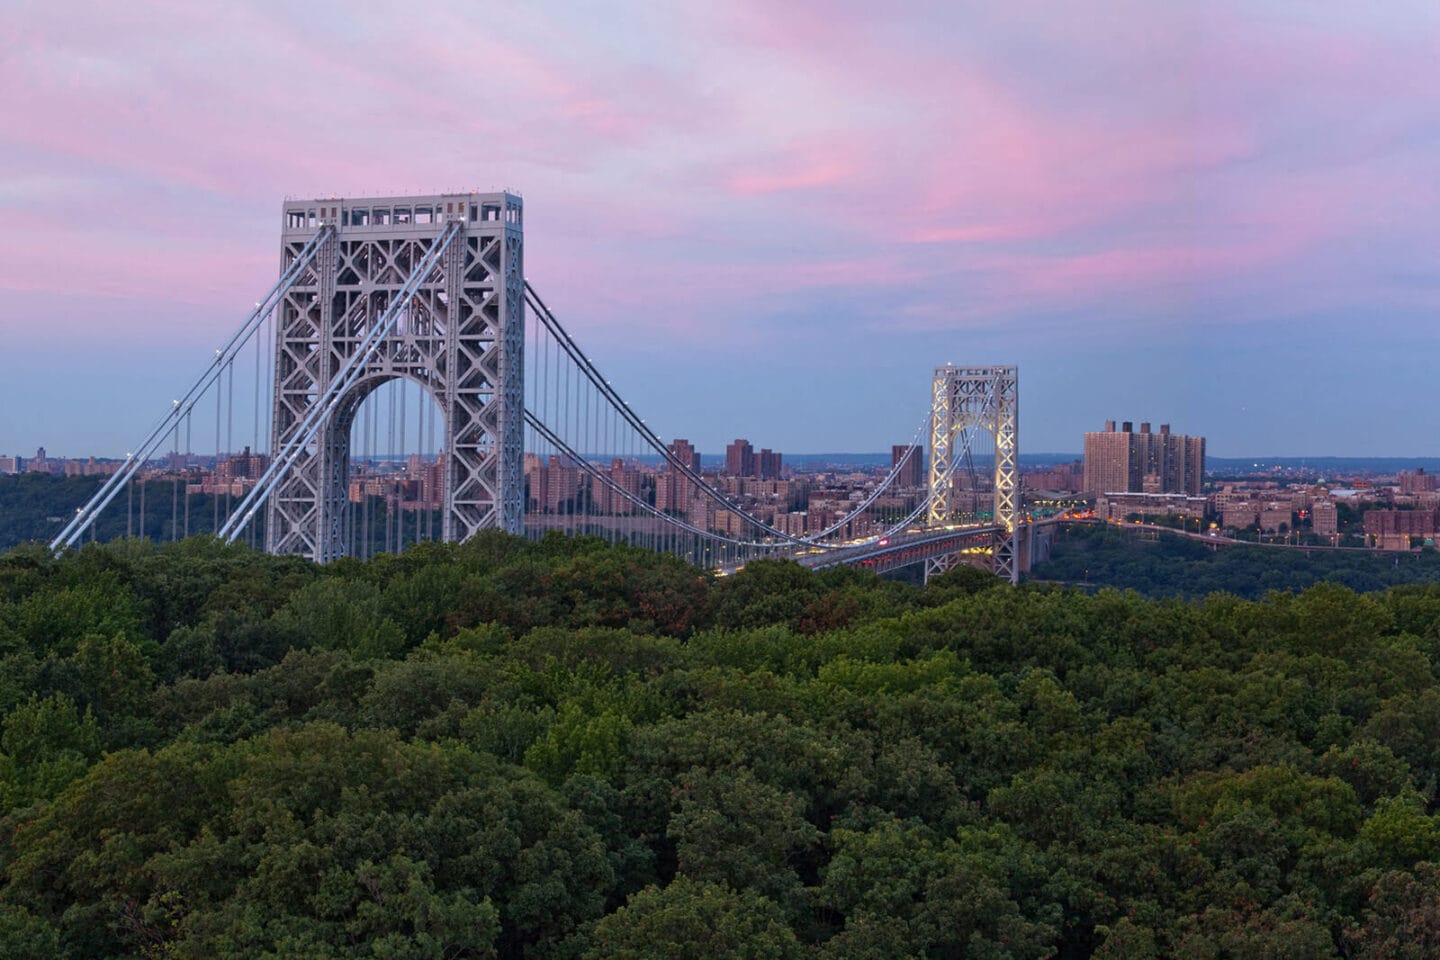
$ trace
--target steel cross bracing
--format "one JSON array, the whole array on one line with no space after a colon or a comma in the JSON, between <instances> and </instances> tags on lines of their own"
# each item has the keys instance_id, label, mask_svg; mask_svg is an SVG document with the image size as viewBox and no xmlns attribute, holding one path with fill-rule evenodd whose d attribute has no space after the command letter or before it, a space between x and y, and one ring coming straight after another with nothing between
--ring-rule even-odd
<instances>
[{"instance_id":1,"label":"steel cross bracing","mask_svg":"<svg viewBox=\"0 0 1440 960\"><path fill-rule=\"evenodd\" d=\"M1018 369L1014 366L959 367L948 365L936 368L932 384L930 492L928 518L931 524L943 523L950 515L951 482L946 478L953 474L958 458L952 462L955 435L978 426L993 436L995 444L994 471L994 523L1003 531L996 541L993 557L995 573L1016 583L1019 576L1015 530L1019 518L1020 492L1018 465ZM949 568L949 557L927 561L927 575Z\"/></svg>"},{"instance_id":2,"label":"steel cross bracing","mask_svg":"<svg viewBox=\"0 0 1440 960\"><path fill-rule=\"evenodd\" d=\"M255 306L235 334L214 354L214 358L183 397L173 401L171 407L136 449L128 454L120 470L113 474L50 543L50 550L58 551L74 546L100 513L135 476L164 441L193 410L196 402L219 378L251 340L279 301L312 265L320 248L333 236L333 227L323 226L304 244L296 247L278 281Z\"/></svg>"},{"instance_id":3,"label":"steel cross bracing","mask_svg":"<svg viewBox=\"0 0 1440 960\"><path fill-rule=\"evenodd\" d=\"M336 445L337 420L348 426L358 402L351 391L373 372L371 365L384 353L390 338L424 282L435 283L435 272L444 253L464 230L460 223L450 223L415 265L375 322L371 325L315 399L304 407L304 414L286 434L270 464L217 534L231 543L254 517L257 507L269 501L273 519L276 494L297 477L308 479L329 476L332 482L344 479L345 474L322 473L314 466L322 457L316 452L326 444ZM307 519L320 512L319 497L314 498ZM267 526L267 543L275 527ZM352 405L346 414L346 404Z\"/></svg>"},{"instance_id":4,"label":"steel cross bracing","mask_svg":"<svg viewBox=\"0 0 1440 960\"><path fill-rule=\"evenodd\" d=\"M523 244L520 198L507 194L393 198L286 205L285 257L328 215L339 222L308 284L297 285L281 306L277 327L272 450L289 449L298 438L302 447L278 479L267 504L266 547L270 552L302 554L323 562L345 554L352 534L347 495L352 427L363 400L384 383L401 378L421 385L440 408L444 441L441 539L458 542L489 526L517 533L523 531L523 391L524 315ZM391 308L413 266L429 263L400 311ZM371 346L339 396L328 392L366 344ZM309 418L325 395L334 405L317 423ZM373 336L387 318L391 326L377 340ZM446 224L443 235L424 222Z\"/></svg>"}]
</instances>

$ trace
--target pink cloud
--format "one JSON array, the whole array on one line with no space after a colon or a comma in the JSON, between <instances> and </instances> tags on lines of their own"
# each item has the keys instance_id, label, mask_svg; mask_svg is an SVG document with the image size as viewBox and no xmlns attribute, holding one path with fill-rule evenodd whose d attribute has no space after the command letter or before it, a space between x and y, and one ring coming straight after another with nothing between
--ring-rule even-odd
<instances>
[{"instance_id":1,"label":"pink cloud","mask_svg":"<svg viewBox=\"0 0 1440 960\"><path fill-rule=\"evenodd\" d=\"M310 28L336 8L293 10L245 4L226 7L221 22L187 4L102 5L83 18L28 13L0 70L11 108L1 135L0 204L8 219L35 202L114 225L44 225L34 248L0 269L0 283L59 289L74 279L50 267L77 249L106 262L83 282L106 291L199 298L232 288L233 256L273 269L273 218L281 194L520 186L529 201L529 259L539 283L565 283L606 322L666 328L678 312L747 311L783 295L891 288L909 298L992 298L1001 305L1115 297L1177 283L1266 283L1254 264L1289 265L1355 227L1392 229L1414 169L1371 164L1357 177L1336 165L1401 140L1440 109L1431 83L1435 36L1409 38L1258 20L1222 3L1199 13L1145 3L1062 10L1038 1L954 12L938 4L921 17L848 2L815 9L749 0L662 13L639 6L583 23L536 8L511 8L483 21L468 4L436 5L422 31L401 11L352 10L341 29L317 43ZM225 218L247 208L241 239ZM23 199L7 200L5 181L22 184Z\"/></svg>"},{"instance_id":2,"label":"pink cloud","mask_svg":"<svg viewBox=\"0 0 1440 960\"><path fill-rule=\"evenodd\" d=\"M857 164L833 144L816 147L808 147L782 154L770 165L756 165L732 174L725 185L731 192L743 196L750 196L831 187L851 181L857 174Z\"/></svg>"}]
</instances>

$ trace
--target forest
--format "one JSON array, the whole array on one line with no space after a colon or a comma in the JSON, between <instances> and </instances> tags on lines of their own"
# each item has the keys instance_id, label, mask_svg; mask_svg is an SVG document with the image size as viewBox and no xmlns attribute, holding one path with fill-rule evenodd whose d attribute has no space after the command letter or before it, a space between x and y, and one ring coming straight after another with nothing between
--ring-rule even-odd
<instances>
[{"instance_id":1,"label":"forest","mask_svg":"<svg viewBox=\"0 0 1440 960\"><path fill-rule=\"evenodd\" d=\"M421 544L401 554L318 566L197 537L162 546L132 540L89 546L58 559L34 545L0 555L0 955L21 958L801 958L1419 958L1440 955L1440 585L1407 585L1361 594L1335 582L1248 599L1220 592L1197 600L1008 583L963 567L919 587L845 569L813 573L787 562L762 561L720 578L670 558L582 538L527 541L488 533L461 545Z\"/></svg>"},{"instance_id":2,"label":"forest","mask_svg":"<svg viewBox=\"0 0 1440 960\"><path fill-rule=\"evenodd\" d=\"M1217 550L1204 543L1162 533L1132 531L1105 525L1075 525L1062 527L1050 560L1032 567L1031 580L1093 588L1104 587L1133 590L1150 597L1176 596L1199 599L1217 591L1257 600L1274 590L1297 592L1320 582L1340 583L1358 592L1379 591L1391 586L1440 582L1440 554L1431 548L1413 552L1267 546L1227 546Z\"/></svg>"}]
</instances>

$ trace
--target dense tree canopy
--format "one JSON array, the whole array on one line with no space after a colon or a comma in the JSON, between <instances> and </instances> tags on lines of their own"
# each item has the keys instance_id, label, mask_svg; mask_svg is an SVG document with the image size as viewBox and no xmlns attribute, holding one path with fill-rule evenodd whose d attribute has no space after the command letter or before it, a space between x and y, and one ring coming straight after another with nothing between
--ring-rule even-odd
<instances>
[{"instance_id":1,"label":"dense tree canopy","mask_svg":"<svg viewBox=\"0 0 1440 960\"><path fill-rule=\"evenodd\" d=\"M0 556L0 957L88 958L845 958L1425 957L1440 951L1440 584L1360 594L1333 582L1250 600L1223 593L1195 600L1007 585L973 570L952 572L923 589L848 570L815 573L769 561L718 579L667 557L556 535L534 543L495 534L327 568L196 538L160 548L133 541L85 548L58 560L31 546Z\"/></svg>"},{"instance_id":2,"label":"dense tree canopy","mask_svg":"<svg viewBox=\"0 0 1440 960\"><path fill-rule=\"evenodd\" d=\"M1227 592L1255 600L1274 590L1300 591L1319 581L1340 583L1358 592L1382 590L1390 586L1440 582L1440 554L1430 547L1414 553L1317 546L1242 545L1216 549L1210 544L1152 531L1138 532L1101 525L1091 526L1063 526L1051 560L1036 565L1030 575L1035 580L1072 584L1092 589L1107 587L1136 590L1148 596L1202 598L1213 592Z\"/></svg>"}]
</instances>

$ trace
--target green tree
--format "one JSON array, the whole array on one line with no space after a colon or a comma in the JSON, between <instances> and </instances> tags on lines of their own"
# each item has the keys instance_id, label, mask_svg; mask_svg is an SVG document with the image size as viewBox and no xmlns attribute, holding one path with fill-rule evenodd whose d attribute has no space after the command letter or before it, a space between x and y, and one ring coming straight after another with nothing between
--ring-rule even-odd
<instances>
[{"instance_id":1,"label":"green tree","mask_svg":"<svg viewBox=\"0 0 1440 960\"><path fill-rule=\"evenodd\" d=\"M370 583L330 576L303 587L275 614L275 621L294 638L294 645L347 651L360 658L388 658L397 656L405 649L406 637L400 626L386 616L380 591Z\"/></svg>"},{"instance_id":2,"label":"green tree","mask_svg":"<svg viewBox=\"0 0 1440 960\"><path fill-rule=\"evenodd\" d=\"M10 960L59 960L70 955L68 951L62 951L57 931L49 924L31 914L24 908L0 902L0 955Z\"/></svg>"},{"instance_id":3,"label":"green tree","mask_svg":"<svg viewBox=\"0 0 1440 960\"><path fill-rule=\"evenodd\" d=\"M839 830L831 832L836 851L825 869L818 902L845 918L845 927L827 946L827 956L852 958L870 952L871 936L865 928L882 926L893 939L894 956L962 956L982 958L1050 957L1054 950L1055 930L1026 919L1009 895L1009 881L995 864L949 840L939 840L926 830L889 821L865 832Z\"/></svg>"},{"instance_id":4,"label":"green tree","mask_svg":"<svg viewBox=\"0 0 1440 960\"><path fill-rule=\"evenodd\" d=\"M805 801L791 793L759 782L748 769L712 772L695 769L683 776L677 790L677 806L666 831L675 845L679 872L691 878L739 890L749 890L763 895L798 918L804 905L804 886L795 867L809 860L820 839L819 831L804 818Z\"/></svg>"},{"instance_id":5,"label":"green tree","mask_svg":"<svg viewBox=\"0 0 1440 960\"><path fill-rule=\"evenodd\" d=\"M1415 790L1408 788L1398 795L1377 800L1373 814L1360 826L1359 838L1373 848L1383 866L1409 866L1417 862L1440 854L1440 820L1426 813L1426 799Z\"/></svg>"},{"instance_id":6,"label":"green tree","mask_svg":"<svg viewBox=\"0 0 1440 960\"><path fill-rule=\"evenodd\" d=\"M779 907L754 893L736 892L716 884L678 877L664 888L648 887L630 898L627 904L597 923L584 960L670 960L677 957L704 957L719 960L793 960L804 955L794 932L786 925Z\"/></svg>"},{"instance_id":7,"label":"green tree","mask_svg":"<svg viewBox=\"0 0 1440 960\"><path fill-rule=\"evenodd\" d=\"M43 699L32 693L29 700L6 716L0 736L0 810L13 809L35 801L52 799L71 782L81 776L100 755L100 734L94 717L88 709L81 715L74 701L64 694L57 693Z\"/></svg>"},{"instance_id":8,"label":"green tree","mask_svg":"<svg viewBox=\"0 0 1440 960\"><path fill-rule=\"evenodd\" d=\"M1440 899L1435 892L1440 889L1440 864L1429 862L1417 865L1413 872L1406 870L1385 871L1376 878L1371 889L1362 924L1346 932L1346 942L1356 960L1422 960L1440 955Z\"/></svg>"}]
</instances>

